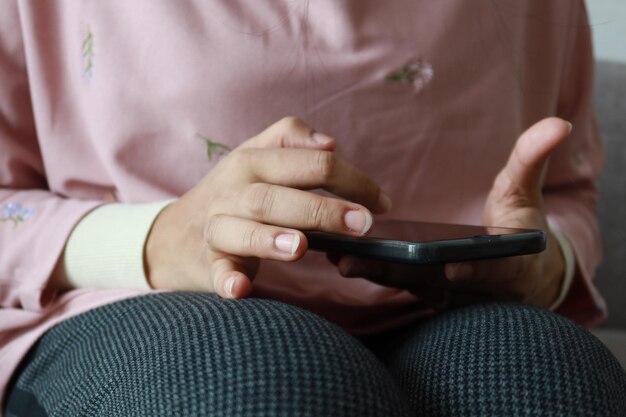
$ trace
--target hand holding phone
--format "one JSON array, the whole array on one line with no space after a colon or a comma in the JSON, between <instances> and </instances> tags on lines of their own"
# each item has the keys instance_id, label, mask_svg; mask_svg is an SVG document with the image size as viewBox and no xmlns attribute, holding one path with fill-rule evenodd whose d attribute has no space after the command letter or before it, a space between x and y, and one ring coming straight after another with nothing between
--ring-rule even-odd
<instances>
[{"instance_id":1,"label":"hand holding phone","mask_svg":"<svg viewBox=\"0 0 626 417\"><path fill-rule=\"evenodd\" d=\"M540 233L530 240L530 248L514 248L513 252L494 252L493 241L502 249L502 245L509 237L471 239L475 236L485 236L491 233L480 232L468 238L474 242L481 241L490 248L486 254L480 250L464 250L462 259L445 244L426 239L426 245L440 248L432 258L407 256L413 262L421 260L434 263L404 263L354 255L340 256L330 256L344 277L361 277L385 285L408 289L424 300L434 293L445 298L472 297L482 297L489 300L506 300L526 303L545 308L552 308L562 295L562 284L566 275L565 260L559 243L548 227L548 221L543 201L543 183L550 155L563 143L571 131L571 124L556 118L547 118L527 129L518 139L507 162L495 179L486 200L482 218L485 224L495 224L509 227L530 228ZM406 244L406 238L401 238L402 245L418 254L420 245ZM457 247L457 239L444 237L453 248ZM342 242L339 249L344 250L350 246ZM463 257L477 255L474 261ZM370 237L375 238L377 233L371 233ZM535 239L540 236L539 246ZM486 255L495 257L484 259Z\"/></svg>"},{"instance_id":2,"label":"hand holding phone","mask_svg":"<svg viewBox=\"0 0 626 417\"><path fill-rule=\"evenodd\" d=\"M377 221L367 237L354 237L318 232L305 232L309 243L309 249L327 252L329 260L338 266L340 272L344 277L365 278L382 285L406 289L414 293L435 309L450 308L453 299L456 306L492 299L490 295L473 289L471 283L451 282L446 276L445 268L467 268L472 264L503 264L512 257L538 253L546 249L546 233L541 230L418 222L394 220Z\"/></svg>"}]
</instances>

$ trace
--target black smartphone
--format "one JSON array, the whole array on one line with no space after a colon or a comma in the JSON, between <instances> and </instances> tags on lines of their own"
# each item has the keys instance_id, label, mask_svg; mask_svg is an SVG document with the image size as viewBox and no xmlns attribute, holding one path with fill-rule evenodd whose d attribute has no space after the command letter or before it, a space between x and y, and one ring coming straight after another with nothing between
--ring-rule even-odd
<instances>
[{"instance_id":1,"label":"black smartphone","mask_svg":"<svg viewBox=\"0 0 626 417\"><path fill-rule=\"evenodd\" d=\"M544 231L538 230L437 223L419 222L396 220L382 220L376 222L367 237L354 237L322 232L305 231L309 244L309 249L326 252L343 254L409 264L441 264L502 257L516 256L542 252L546 246L546 235Z\"/></svg>"}]
</instances>

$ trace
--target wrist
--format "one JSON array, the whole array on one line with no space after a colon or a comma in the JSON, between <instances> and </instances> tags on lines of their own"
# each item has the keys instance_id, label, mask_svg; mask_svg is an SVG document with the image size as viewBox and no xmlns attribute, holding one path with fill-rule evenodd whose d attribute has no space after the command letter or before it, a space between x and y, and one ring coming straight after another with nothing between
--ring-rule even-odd
<instances>
[{"instance_id":1,"label":"wrist","mask_svg":"<svg viewBox=\"0 0 626 417\"><path fill-rule=\"evenodd\" d=\"M558 240L551 231L547 231L547 236L548 242L546 252L546 257L543 264L543 270L541 276L541 280L537 290L534 304L543 308L551 308L560 298L566 274L566 261Z\"/></svg>"},{"instance_id":2,"label":"wrist","mask_svg":"<svg viewBox=\"0 0 626 417\"><path fill-rule=\"evenodd\" d=\"M167 264L170 255L175 255L167 244L173 239L173 235L169 230L169 226L172 224L171 215L175 203L170 203L158 213L146 238L144 254L144 272L149 286L154 289L164 289L166 286L161 278L161 269L160 265Z\"/></svg>"},{"instance_id":3,"label":"wrist","mask_svg":"<svg viewBox=\"0 0 626 417\"><path fill-rule=\"evenodd\" d=\"M576 272L576 259L573 246L571 244L568 238L557 229L551 229L553 235L558 242L559 249L565 264L564 278L562 279L560 292L558 298L550 305L549 309L553 311L560 307L568 294Z\"/></svg>"}]
</instances>

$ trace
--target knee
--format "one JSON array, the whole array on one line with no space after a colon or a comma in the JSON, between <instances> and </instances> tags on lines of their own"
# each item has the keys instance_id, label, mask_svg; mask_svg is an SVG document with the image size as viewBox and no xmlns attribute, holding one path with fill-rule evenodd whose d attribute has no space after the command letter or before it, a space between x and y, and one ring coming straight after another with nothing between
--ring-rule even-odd
<instances>
[{"instance_id":1,"label":"knee","mask_svg":"<svg viewBox=\"0 0 626 417\"><path fill-rule=\"evenodd\" d=\"M546 366L567 366L595 368L602 363L601 368L616 363L608 350L599 340L588 331L574 322L550 311L523 304L507 303L492 303L473 306L452 311L432 323L431 331L433 335L440 333L453 337L466 349L487 354L487 358L494 361L503 360L509 357L521 363Z\"/></svg>"},{"instance_id":2,"label":"knee","mask_svg":"<svg viewBox=\"0 0 626 417\"><path fill-rule=\"evenodd\" d=\"M115 390L120 400L138 387L152 387L135 393L134 397L153 396L150 401L171 407L171 400L206 411L206 415L233 415L233 410L240 410L242 415L326 415L347 416L408 415L408 407L397 385L382 364L354 338L333 324L305 310L274 301L256 299L226 300L204 294L180 293L162 293L130 300L125 304L124 345L124 358L118 357L118 374L133 375L129 382L133 387L118 386Z\"/></svg>"},{"instance_id":3,"label":"knee","mask_svg":"<svg viewBox=\"0 0 626 417\"><path fill-rule=\"evenodd\" d=\"M423 401L427 398L447 398L450 403L462 404L470 409L474 406L477 415L503 415L514 409L534 410L539 416L558 409L567 411L562 415L618 415L626 406L626 375L610 352L590 333L576 324L551 312L524 305L503 303L473 306L448 312L419 325L390 365L394 373L399 373L404 388L410 391L414 401Z\"/></svg>"}]
</instances>

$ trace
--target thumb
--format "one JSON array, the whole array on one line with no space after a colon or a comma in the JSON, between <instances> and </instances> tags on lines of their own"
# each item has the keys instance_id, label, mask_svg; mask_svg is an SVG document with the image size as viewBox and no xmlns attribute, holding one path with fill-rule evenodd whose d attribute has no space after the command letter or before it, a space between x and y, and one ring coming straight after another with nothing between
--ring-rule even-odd
<instances>
[{"instance_id":1,"label":"thumb","mask_svg":"<svg viewBox=\"0 0 626 417\"><path fill-rule=\"evenodd\" d=\"M240 145L239 148L304 148L332 151L336 148L336 143L335 139L321 133L317 132L300 119L296 117L286 117L273 124L260 133Z\"/></svg>"},{"instance_id":2,"label":"thumb","mask_svg":"<svg viewBox=\"0 0 626 417\"><path fill-rule=\"evenodd\" d=\"M496 188L505 188L499 190L505 195L521 196L532 200L540 199L544 176L548 161L551 154L560 144L564 142L571 132L572 126L569 122L555 117L541 120L529 128L519 137L505 166L499 174L496 180Z\"/></svg>"}]
</instances>

